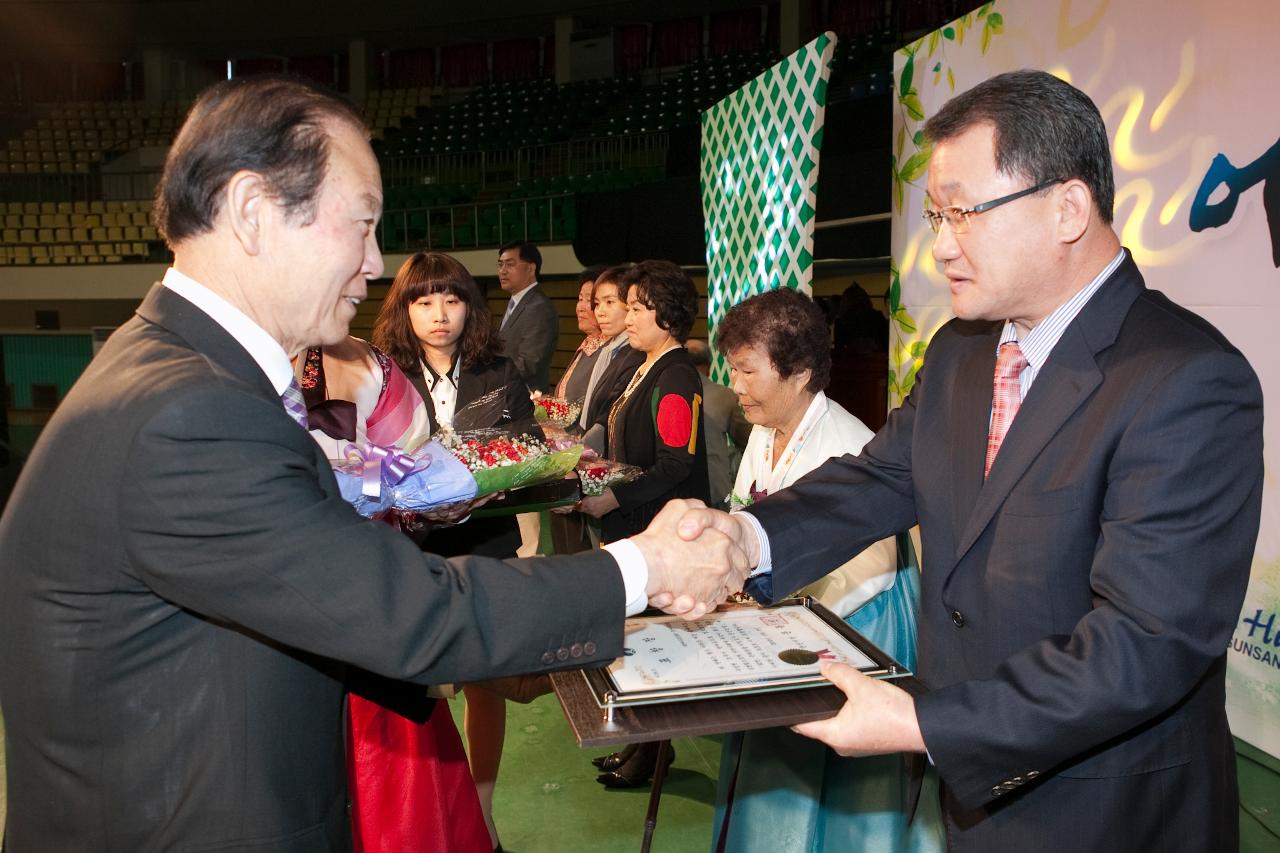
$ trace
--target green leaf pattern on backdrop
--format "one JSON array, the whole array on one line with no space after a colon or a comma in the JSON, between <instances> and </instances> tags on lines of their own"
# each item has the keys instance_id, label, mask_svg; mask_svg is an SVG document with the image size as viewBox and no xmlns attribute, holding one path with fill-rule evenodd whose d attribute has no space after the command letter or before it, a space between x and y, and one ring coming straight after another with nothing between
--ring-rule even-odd
<instances>
[{"instance_id":1,"label":"green leaf pattern on backdrop","mask_svg":"<svg viewBox=\"0 0 1280 853\"><path fill-rule=\"evenodd\" d=\"M1003 15L995 10L996 0L992 1L901 49L906 58L895 89L898 104L900 125L892 161L894 215L905 215L906 186L922 179L927 171L930 153L921 129L927 118L917 86L923 85L927 68L929 83L936 89L945 84L946 94L932 99L933 104L945 101L956 89L956 77L947 55L948 49L972 50L974 42L964 49L966 31L975 28L982 30L978 48L985 55L993 38L1004 31ZM923 361L928 342L903 304L900 274L895 258L890 271L889 309L892 331L888 381L892 406L900 404L910 391ZM921 252L928 252L928 245L922 245ZM917 70L917 62L925 63Z\"/></svg>"},{"instance_id":2,"label":"green leaf pattern on backdrop","mask_svg":"<svg viewBox=\"0 0 1280 853\"><path fill-rule=\"evenodd\" d=\"M716 326L730 307L757 293L784 286L811 293L817 182L830 65L836 37L826 32L707 110L702 117L701 183L708 276L708 322L713 341ZM728 385L728 369L719 353L713 353L711 379Z\"/></svg>"}]
</instances>

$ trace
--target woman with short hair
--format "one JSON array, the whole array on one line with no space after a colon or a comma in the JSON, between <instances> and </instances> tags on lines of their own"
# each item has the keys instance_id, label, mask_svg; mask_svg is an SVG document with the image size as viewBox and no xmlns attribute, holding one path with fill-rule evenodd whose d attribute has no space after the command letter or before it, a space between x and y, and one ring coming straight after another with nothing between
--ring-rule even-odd
<instances>
[{"instance_id":1,"label":"woman with short hair","mask_svg":"<svg viewBox=\"0 0 1280 853\"><path fill-rule=\"evenodd\" d=\"M684 346L698 311L697 291L688 275L672 262L648 260L629 268L618 283L619 292L625 290L627 310L625 325L630 348L645 355L616 400L587 433L603 428L606 457L644 469L638 479L607 488L600 496L584 497L578 506L585 513L601 519L601 542L615 541L642 532L664 505L673 498L710 499L702 412L701 377ZM650 781L660 754L658 743L643 743L594 760L603 772L596 780L610 788L638 787ZM668 764L675 754L666 750Z\"/></svg>"},{"instance_id":2,"label":"woman with short hair","mask_svg":"<svg viewBox=\"0 0 1280 853\"><path fill-rule=\"evenodd\" d=\"M913 825L907 826L906 780L900 755L844 759L818 742L779 728L727 735L723 744L713 849L724 851L783 849L818 853L825 850L942 851L940 827L924 804ZM729 363L731 386L753 426L729 501L738 509L785 488L835 455L857 454L873 435L870 429L823 393L830 377L831 357L825 315L812 300L797 291L782 287L751 298L731 308L716 329L716 346ZM898 567L895 540L883 539L796 594L812 596L909 669L916 667L915 626L919 592L915 566Z\"/></svg>"}]
</instances>

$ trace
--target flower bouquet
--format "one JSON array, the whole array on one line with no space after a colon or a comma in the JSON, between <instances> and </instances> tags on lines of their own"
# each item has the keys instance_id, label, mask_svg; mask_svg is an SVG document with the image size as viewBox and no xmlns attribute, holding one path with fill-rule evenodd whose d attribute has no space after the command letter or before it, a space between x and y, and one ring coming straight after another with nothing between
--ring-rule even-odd
<instances>
[{"instance_id":1,"label":"flower bouquet","mask_svg":"<svg viewBox=\"0 0 1280 853\"><path fill-rule=\"evenodd\" d=\"M579 462L577 469L581 491L584 497L598 496L611 486L635 480L644 473L642 468L607 459L598 458Z\"/></svg>"},{"instance_id":2,"label":"flower bouquet","mask_svg":"<svg viewBox=\"0 0 1280 853\"><path fill-rule=\"evenodd\" d=\"M467 467L439 442L429 441L408 453L395 446L383 447L367 443L362 446L348 443L345 458L331 462L342 496L363 516L370 517L393 510L403 513L425 512L472 500L477 494L477 482Z\"/></svg>"},{"instance_id":3,"label":"flower bouquet","mask_svg":"<svg viewBox=\"0 0 1280 853\"><path fill-rule=\"evenodd\" d=\"M569 401L558 397L542 395L533 399L534 411L534 417L539 423L550 424L561 428L565 428L576 422L581 412L581 401Z\"/></svg>"},{"instance_id":4,"label":"flower bouquet","mask_svg":"<svg viewBox=\"0 0 1280 853\"><path fill-rule=\"evenodd\" d=\"M511 436L499 430L475 430L459 434L446 428L437 434L437 440L453 454L471 472L477 487L476 496L514 489L561 478L577 464L582 452L582 446L578 445L555 451L543 442L528 435Z\"/></svg>"}]
</instances>

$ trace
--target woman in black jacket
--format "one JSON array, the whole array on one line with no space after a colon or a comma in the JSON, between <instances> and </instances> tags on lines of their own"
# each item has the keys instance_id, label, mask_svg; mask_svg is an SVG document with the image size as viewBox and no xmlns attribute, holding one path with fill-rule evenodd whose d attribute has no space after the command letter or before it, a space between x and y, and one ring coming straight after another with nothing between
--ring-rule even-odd
<instances>
[{"instance_id":1,"label":"woman in black jacket","mask_svg":"<svg viewBox=\"0 0 1280 853\"><path fill-rule=\"evenodd\" d=\"M638 263L622 278L620 289L625 288L628 311L626 325L630 347L646 354L619 398L600 420L607 432L606 455L614 460L643 468L644 474L632 482L613 486L600 495L582 499L579 509L601 519L601 541L610 542L641 532L668 501L675 498L710 499L703 428L701 378L684 346L698 309L696 289L686 273L670 261L649 261ZM607 787L632 787L646 783L656 767L658 744L644 744L596 761L604 772L597 780Z\"/></svg>"},{"instance_id":2,"label":"woman in black jacket","mask_svg":"<svg viewBox=\"0 0 1280 853\"><path fill-rule=\"evenodd\" d=\"M535 421L529 390L510 360L503 356L503 343L477 283L461 263L442 252L418 252L403 263L386 297L374 328L374 343L391 357L413 383L425 401L433 431L446 424L459 431L494 427L544 438ZM464 725L471 768L494 845L499 846L492 820L492 793L499 766L505 731L505 701L479 684L464 686L467 703ZM498 558L515 557L521 536L513 516L475 519L457 526L432 529L423 549L445 556L477 554Z\"/></svg>"}]
</instances>

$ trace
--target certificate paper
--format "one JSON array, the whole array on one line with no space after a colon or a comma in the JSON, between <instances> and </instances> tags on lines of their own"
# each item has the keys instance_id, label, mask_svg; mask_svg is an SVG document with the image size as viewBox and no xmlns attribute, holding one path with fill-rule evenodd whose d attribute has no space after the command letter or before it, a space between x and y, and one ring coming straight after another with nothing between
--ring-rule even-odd
<instances>
[{"instance_id":1,"label":"certificate paper","mask_svg":"<svg viewBox=\"0 0 1280 853\"><path fill-rule=\"evenodd\" d=\"M823 660L842 662L864 671L882 668L813 612L805 607L749 608L715 612L700 620L688 621L672 616L627 619L624 630L624 654L609 667L609 675L621 695L728 685L788 685L820 679L819 663Z\"/></svg>"}]
</instances>

